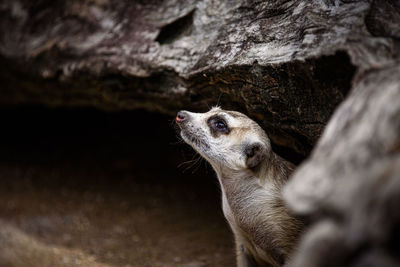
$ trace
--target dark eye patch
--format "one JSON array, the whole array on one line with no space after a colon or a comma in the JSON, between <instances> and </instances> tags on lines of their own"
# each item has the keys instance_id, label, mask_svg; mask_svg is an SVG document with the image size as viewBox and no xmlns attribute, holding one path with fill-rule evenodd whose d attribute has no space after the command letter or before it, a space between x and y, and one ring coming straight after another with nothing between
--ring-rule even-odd
<instances>
[{"instance_id":1,"label":"dark eye patch","mask_svg":"<svg viewBox=\"0 0 400 267\"><path fill-rule=\"evenodd\" d=\"M208 119L207 122L210 128L211 132L214 137L218 137L221 134L229 134L230 130L226 121L223 117L216 115L217 116L213 116Z\"/></svg>"}]
</instances>

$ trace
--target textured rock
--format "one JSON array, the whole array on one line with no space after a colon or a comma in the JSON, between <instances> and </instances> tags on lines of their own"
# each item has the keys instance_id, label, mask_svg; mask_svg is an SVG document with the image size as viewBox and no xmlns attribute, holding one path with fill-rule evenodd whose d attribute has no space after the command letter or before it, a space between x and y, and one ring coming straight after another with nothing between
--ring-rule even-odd
<instances>
[{"instance_id":1,"label":"textured rock","mask_svg":"<svg viewBox=\"0 0 400 267\"><path fill-rule=\"evenodd\" d=\"M400 200L400 64L366 74L358 80L355 87L347 99L336 111L325 130L311 157L298 169L285 189L285 196L292 209L302 215L318 218L306 235L294 260L292 266L399 266L400 260L397 253L400 246L400 213L398 205Z\"/></svg>"},{"instance_id":2,"label":"textured rock","mask_svg":"<svg viewBox=\"0 0 400 267\"><path fill-rule=\"evenodd\" d=\"M344 98L351 86L351 80L356 69L364 69L382 66L393 59L394 50L392 38L374 37L365 25L365 19L371 10L369 1L350 2L318 1L274 1L270 2L236 1L136 1L132 3L117 1L35 1L14 1L5 1L0 5L1 19L0 52L2 56L1 78L6 81L2 89L1 105L36 103L54 106L94 106L106 109L127 109L144 108L172 114L182 108L202 110L219 102L225 107L244 111L262 124L276 144L287 147L302 155L306 155L318 137L334 109ZM368 16L371 25L377 20L381 21L379 13ZM394 27L390 34L397 34ZM374 29L374 34L381 31Z\"/></svg>"}]
</instances>

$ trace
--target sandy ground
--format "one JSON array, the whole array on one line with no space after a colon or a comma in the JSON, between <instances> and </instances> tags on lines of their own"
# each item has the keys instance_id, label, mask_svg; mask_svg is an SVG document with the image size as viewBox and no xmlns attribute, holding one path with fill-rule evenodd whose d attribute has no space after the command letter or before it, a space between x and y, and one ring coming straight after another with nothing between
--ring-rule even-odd
<instances>
[{"instance_id":1,"label":"sandy ground","mask_svg":"<svg viewBox=\"0 0 400 267\"><path fill-rule=\"evenodd\" d=\"M204 266L234 266L234 257L232 236L223 217L220 206L218 183L211 169L202 167L192 175L192 170L184 172L185 167L177 168L180 162L190 159L183 145L176 145L175 135L168 122L164 122L165 118L141 113L128 116L132 121L144 119L146 128L138 134L137 127L125 127L127 120L126 115L106 115L97 112L86 114L55 111L40 110L33 114L29 111L13 111L13 117L4 123L8 127L1 140L0 165L0 266L185 266L189 267ZM165 136L162 131L169 131Z\"/></svg>"}]
</instances>

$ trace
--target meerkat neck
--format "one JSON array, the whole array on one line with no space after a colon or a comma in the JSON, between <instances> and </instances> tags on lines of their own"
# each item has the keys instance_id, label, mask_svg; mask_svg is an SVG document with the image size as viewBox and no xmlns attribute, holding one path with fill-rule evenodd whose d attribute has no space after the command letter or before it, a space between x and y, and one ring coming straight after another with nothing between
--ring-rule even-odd
<instances>
[{"instance_id":1,"label":"meerkat neck","mask_svg":"<svg viewBox=\"0 0 400 267\"><path fill-rule=\"evenodd\" d=\"M213 166L217 174L222 190L223 194L225 194L228 199L238 199L260 189L272 189L273 192L280 192L288 176L291 172L293 168L291 163L287 162L278 156L272 153L271 157L263 163L256 169L244 171L237 171L222 167L217 167Z\"/></svg>"},{"instance_id":2,"label":"meerkat neck","mask_svg":"<svg viewBox=\"0 0 400 267\"><path fill-rule=\"evenodd\" d=\"M239 171L233 170L224 166L218 166L212 165L217 174L218 178L225 180L231 181L236 183L242 181L250 179L258 179L261 184L272 182L277 183L275 182L283 183L286 181L287 177L291 173L293 169L292 164L279 157L275 153L271 153L270 157L261 164L256 168L246 171L240 170Z\"/></svg>"},{"instance_id":3,"label":"meerkat neck","mask_svg":"<svg viewBox=\"0 0 400 267\"><path fill-rule=\"evenodd\" d=\"M294 169L294 165L291 163L283 159L274 153L272 153L270 158L260 169L255 175L259 178L261 184L265 184L272 183L281 188L287 180L289 175L291 174Z\"/></svg>"}]
</instances>

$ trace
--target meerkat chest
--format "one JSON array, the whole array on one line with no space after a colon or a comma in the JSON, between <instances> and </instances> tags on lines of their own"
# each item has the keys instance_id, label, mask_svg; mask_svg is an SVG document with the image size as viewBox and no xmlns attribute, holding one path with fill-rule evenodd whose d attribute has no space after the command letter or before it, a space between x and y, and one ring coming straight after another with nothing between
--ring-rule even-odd
<instances>
[{"instance_id":1,"label":"meerkat chest","mask_svg":"<svg viewBox=\"0 0 400 267\"><path fill-rule=\"evenodd\" d=\"M236 225L232 210L227 199L226 195L223 192L222 197L222 207L223 213L226 219L233 228L234 226L232 224Z\"/></svg>"},{"instance_id":2,"label":"meerkat chest","mask_svg":"<svg viewBox=\"0 0 400 267\"><path fill-rule=\"evenodd\" d=\"M272 194L266 190L261 189L254 191L245 193L242 195L238 193L226 197L226 205L224 213L228 220L228 221L233 222L244 231L251 235L255 234L255 232L268 231L272 227L264 227L271 223L273 223L276 211L276 200L273 194Z\"/></svg>"},{"instance_id":3,"label":"meerkat chest","mask_svg":"<svg viewBox=\"0 0 400 267\"><path fill-rule=\"evenodd\" d=\"M234 204L232 206L232 199L223 194L222 199L222 206L224 214L235 236L236 240L246 247L247 251L252 254L255 258L259 259L270 260L269 254L274 253L271 249L272 248L271 244L273 241L274 234L271 229L270 225L266 225L266 219L268 220L270 216L266 216L265 211L263 214L263 207L266 208L265 204L260 206L257 199L257 196L245 198L240 200L236 199ZM238 208L237 203L240 203Z\"/></svg>"},{"instance_id":4,"label":"meerkat chest","mask_svg":"<svg viewBox=\"0 0 400 267\"><path fill-rule=\"evenodd\" d=\"M279 218L282 211L278 206L277 202L279 202L278 197L273 188L263 187L259 186L256 182L250 182L248 180L246 184L241 186L237 184L233 186L225 185L222 191L222 205L224 214L232 229L237 233L242 233L256 246L264 247L273 239L276 234L276 220Z\"/></svg>"}]
</instances>

